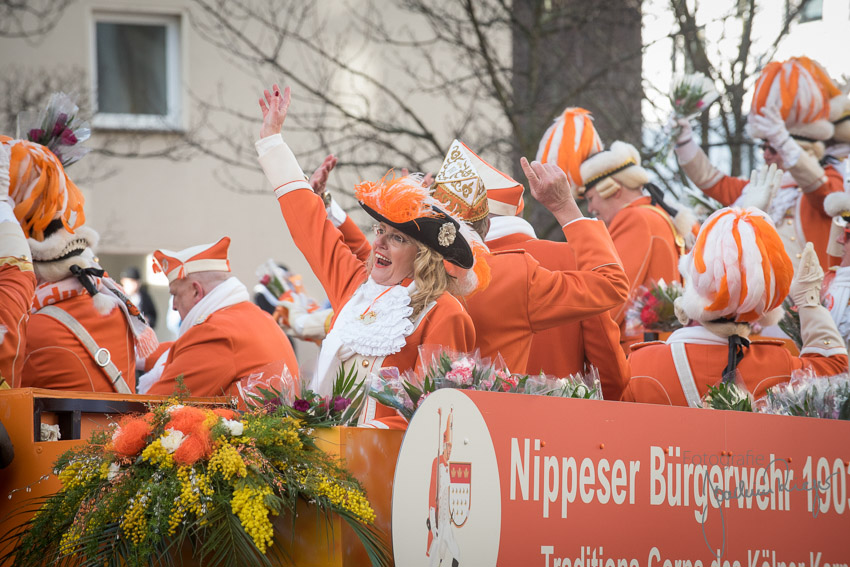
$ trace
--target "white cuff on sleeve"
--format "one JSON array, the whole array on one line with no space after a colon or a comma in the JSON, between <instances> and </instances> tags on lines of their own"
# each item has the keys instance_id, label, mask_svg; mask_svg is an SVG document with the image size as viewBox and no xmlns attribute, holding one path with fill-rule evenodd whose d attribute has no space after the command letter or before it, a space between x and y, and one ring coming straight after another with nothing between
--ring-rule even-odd
<instances>
[{"instance_id":1,"label":"white cuff on sleeve","mask_svg":"<svg viewBox=\"0 0 850 567\"><path fill-rule=\"evenodd\" d=\"M695 157L700 148L692 138L680 146L677 145L674 150L676 154L678 162L682 164L689 162Z\"/></svg>"},{"instance_id":2,"label":"white cuff on sleeve","mask_svg":"<svg viewBox=\"0 0 850 567\"><path fill-rule=\"evenodd\" d=\"M327 207L327 211L328 217L334 226L338 228L346 220L347 216L345 212L332 196L331 198L331 202L329 207Z\"/></svg>"},{"instance_id":3,"label":"white cuff on sleeve","mask_svg":"<svg viewBox=\"0 0 850 567\"><path fill-rule=\"evenodd\" d=\"M263 138L254 143L259 157L262 158L269 151L276 146L284 144L284 141L281 134L273 134L273 135Z\"/></svg>"},{"instance_id":4,"label":"white cuff on sleeve","mask_svg":"<svg viewBox=\"0 0 850 567\"><path fill-rule=\"evenodd\" d=\"M579 221L597 221L597 219L590 218L586 217L579 217L581 218L573 219L573 220L566 223L566 224L562 225L562 229L565 228L571 224L572 224Z\"/></svg>"}]
</instances>

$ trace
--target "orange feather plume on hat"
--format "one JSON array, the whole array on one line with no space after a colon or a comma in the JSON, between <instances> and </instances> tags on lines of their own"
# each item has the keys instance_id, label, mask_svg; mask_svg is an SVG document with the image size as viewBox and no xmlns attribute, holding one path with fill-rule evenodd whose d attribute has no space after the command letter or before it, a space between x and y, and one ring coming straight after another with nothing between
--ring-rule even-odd
<instances>
[{"instance_id":1,"label":"orange feather plume on hat","mask_svg":"<svg viewBox=\"0 0 850 567\"><path fill-rule=\"evenodd\" d=\"M592 123L592 117L589 111L576 107L569 107L558 117L545 133L540 143L536 159L542 163L555 163L566 173L571 183L575 187L583 186L580 168L583 161L603 149L603 145L599 136Z\"/></svg>"},{"instance_id":2,"label":"orange feather plume on hat","mask_svg":"<svg viewBox=\"0 0 850 567\"><path fill-rule=\"evenodd\" d=\"M428 188L422 186L421 181L414 177L408 176L396 178L392 169L378 182L362 182L355 186L355 195L358 200L388 219L396 223L402 223L425 217L435 217L439 214L431 209L432 205L438 205L437 201L431 196Z\"/></svg>"},{"instance_id":3,"label":"orange feather plume on hat","mask_svg":"<svg viewBox=\"0 0 850 567\"><path fill-rule=\"evenodd\" d=\"M65 229L72 233L85 222L84 207L84 198L80 190L68 177L59 159L46 146L23 140L15 140L0 135L0 143L10 146L10 184L9 193L15 204L14 211L26 236L43 241L43 232L54 218L61 219Z\"/></svg>"},{"instance_id":4,"label":"orange feather plume on hat","mask_svg":"<svg viewBox=\"0 0 850 567\"><path fill-rule=\"evenodd\" d=\"M730 318L736 322L751 323L757 321L770 311L780 306L788 293L793 275L793 268L780 237L769 218L757 209L724 208L714 213L703 225L691 252L682 258L680 267L686 283L681 305L690 318L703 322Z\"/></svg>"}]
</instances>

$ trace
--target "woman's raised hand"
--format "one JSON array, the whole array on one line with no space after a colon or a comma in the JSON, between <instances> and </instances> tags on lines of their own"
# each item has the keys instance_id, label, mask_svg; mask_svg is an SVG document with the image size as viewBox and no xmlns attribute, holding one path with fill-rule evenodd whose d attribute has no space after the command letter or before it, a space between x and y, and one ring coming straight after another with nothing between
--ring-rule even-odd
<instances>
[{"instance_id":1,"label":"woman's raised hand","mask_svg":"<svg viewBox=\"0 0 850 567\"><path fill-rule=\"evenodd\" d=\"M286 87L282 92L278 85L274 84L271 92L267 89L263 92L264 97L259 99L259 103L262 113L263 121L260 133L260 139L279 133L284 123L290 102L291 97L290 88Z\"/></svg>"}]
</instances>

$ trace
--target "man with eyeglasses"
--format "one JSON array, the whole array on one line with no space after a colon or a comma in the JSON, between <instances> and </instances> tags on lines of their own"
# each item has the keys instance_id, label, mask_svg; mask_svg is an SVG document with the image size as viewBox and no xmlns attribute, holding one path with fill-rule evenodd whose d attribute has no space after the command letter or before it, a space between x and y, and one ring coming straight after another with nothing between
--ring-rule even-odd
<instances>
[{"instance_id":1,"label":"man with eyeglasses","mask_svg":"<svg viewBox=\"0 0 850 567\"><path fill-rule=\"evenodd\" d=\"M834 125L829 119L830 102L818 85L816 78L799 59L792 59L783 63L775 62L767 64L758 80L748 121L749 135L762 141L763 158L767 166L774 164L785 171L780 187L775 196L764 208L774 222L792 262L796 266L808 241L813 243L822 267L827 268L827 249L831 219L824 211L823 205L826 195L842 190L843 178L833 164L819 161L824 157L824 143L834 135ZM725 175L711 164L708 157L694 139L692 129L687 120L682 119L677 122L682 127L675 150L679 164L693 183L705 193L727 206L736 204L749 180Z\"/></svg>"}]
</instances>

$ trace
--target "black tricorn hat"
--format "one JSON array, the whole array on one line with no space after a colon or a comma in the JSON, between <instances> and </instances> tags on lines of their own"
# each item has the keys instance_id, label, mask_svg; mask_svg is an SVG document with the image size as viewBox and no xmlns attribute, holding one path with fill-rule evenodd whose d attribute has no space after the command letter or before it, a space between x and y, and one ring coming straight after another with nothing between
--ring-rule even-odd
<instances>
[{"instance_id":1,"label":"black tricorn hat","mask_svg":"<svg viewBox=\"0 0 850 567\"><path fill-rule=\"evenodd\" d=\"M360 206L372 217L378 221L388 225L418 241L439 253L448 261L464 269L469 269L473 267L474 261L473 253L470 245L460 233L460 227L457 221L437 207L432 205L433 215L424 216L404 222L393 222L361 201Z\"/></svg>"}]
</instances>

